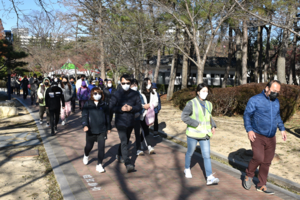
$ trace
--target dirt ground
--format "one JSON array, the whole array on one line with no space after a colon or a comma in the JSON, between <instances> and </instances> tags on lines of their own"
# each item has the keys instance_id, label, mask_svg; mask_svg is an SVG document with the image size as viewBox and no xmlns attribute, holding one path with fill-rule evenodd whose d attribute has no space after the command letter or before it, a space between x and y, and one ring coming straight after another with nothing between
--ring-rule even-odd
<instances>
[{"instance_id":1,"label":"dirt ground","mask_svg":"<svg viewBox=\"0 0 300 200\"><path fill-rule=\"evenodd\" d=\"M49 162L47 157L45 157L45 151L43 145L38 146L18 147L8 147L0 149L0 199L12 200L19 199L50 199L50 195L51 191L49 189L53 187L51 182L52 178L52 170L49 170ZM30 132L38 132L37 128L33 119L26 109L16 99L15 101L18 106L19 116L0 119L0 141L5 137L13 136L16 134ZM25 150L38 150L40 156L14 157L12 155Z\"/></svg>"},{"instance_id":2,"label":"dirt ground","mask_svg":"<svg viewBox=\"0 0 300 200\"><path fill-rule=\"evenodd\" d=\"M293 117L293 118L285 124L287 131L287 141L283 142L280 131L279 130L276 135L277 143L275 154L276 153L275 157L270 168L270 173L271 173L290 180L300 184L300 141L300 110ZM233 117L213 117L217 124L216 134L211 138L211 150L227 157L232 157L237 160L247 163L251 160L251 156L246 155L245 150L251 150L251 146L247 136L247 134L243 125L243 120L242 116L235 116ZM173 107L170 102L166 101L165 96L162 96L162 109L158 115L159 129L173 136L176 136L182 140L186 140L185 129L186 131L186 124L181 121L181 110Z\"/></svg>"}]
</instances>

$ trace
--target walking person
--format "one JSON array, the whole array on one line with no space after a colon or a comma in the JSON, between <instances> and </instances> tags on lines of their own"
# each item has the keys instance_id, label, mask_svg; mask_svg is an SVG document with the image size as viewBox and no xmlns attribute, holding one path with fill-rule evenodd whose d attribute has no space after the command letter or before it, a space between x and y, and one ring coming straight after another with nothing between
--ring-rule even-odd
<instances>
[{"instance_id":1,"label":"walking person","mask_svg":"<svg viewBox=\"0 0 300 200\"><path fill-rule=\"evenodd\" d=\"M105 153L105 141L107 138L107 133L110 133L111 128L109 116L109 109L106 103L105 104L103 91L96 87L91 90L91 98L84 104L82 114L82 123L83 129L86 133L86 145L84 149L84 153L83 162L86 166L88 164L88 160L90 152L93 148L95 142L99 143L98 144L98 162L95 170L101 173L106 172L102 165Z\"/></svg>"},{"instance_id":2,"label":"walking person","mask_svg":"<svg viewBox=\"0 0 300 200\"><path fill-rule=\"evenodd\" d=\"M111 111L115 113L115 123L119 136L121 143L119 149L118 155L116 156L119 161L122 154L123 159L128 173L134 171L134 167L131 163L129 156L127 141L130 136L134 126L135 113L139 112L142 108L139 93L135 91L130 89L131 82L129 75L123 75L120 79L122 88L114 93L111 97L109 108Z\"/></svg>"},{"instance_id":3,"label":"walking person","mask_svg":"<svg viewBox=\"0 0 300 200\"><path fill-rule=\"evenodd\" d=\"M141 126L140 122L140 118L142 114L143 114L145 109L143 108L142 110L136 113L135 112L134 128L136 143L136 155L144 155L144 153L142 149L141 148L141 131L140 126ZM135 91L138 91L138 81L136 79L132 79L131 82L131 89ZM143 98L140 93L141 104L143 105L145 104ZM129 137L128 140L127 145L129 142Z\"/></svg>"},{"instance_id":4,"label":"walking person","mask_svg":"<svg viewBox=\"0 0 300 200\"><path fill-rule=\"evenodd\" d=\"M21 79L19 76L17 79L16 77L16 90L18 97L20 94L21 80Z\"/></svg>"},{"instance_id":5,"label":"walking person","mask_svg":"<svg viewBox=\"0 0 300 200\"><path fill-rule=\"evenodd\" d=\"M82 108L85 103L85 102L89 100L89 96L90 92L89 88L87 86L85 81L82 81L82 85L77 91L77 96L79 100L80 110L82 110Z\"/></svg>"},{"instance_id":6,"label":"walking person","mask_svg":"<svg viewBox=\"0 0 300 200\"><path fill-rule=\"evenodd\" d=\"M96 80L92 80L90 85L88 87L90 91L94 88L97 87L96 84L97 81Z\"/></svg>"},{"instance_id":7,"label":"walking person","mask_svg":"<svg viewBox=\"0 0 300 200\"><path fill-rule=\"evenodd\" d=\"M85 75L81 75L81 78L77 80L76 85L77 94L77 98L79 99L79 105L81 111L83 104L84 106L84 102L82 105L80 100L78 94L79 89L83 87L82 86L83 82L85 82L85 87L88 87L88 83L85 78L86 77ZM88 101L88 97L87 95L87 99Z\"/></svg>"},{"instance_id":8,"label":"walking person","mask_svg":"<svg viewBox=\"0 0 300 200\"><path fill-rule=\"evenodd\" d=\"M75 78L73 77L70 78L70 83L72 87L73 91L73 95L71 101L71 112L73 113L75 112L76 98L76 91Z\"/></svg>"},{"instance_id":9,"label":"walking person","mask_svg":"<svg viewBox=\"0 0 300 200\"><path fill-rule=\"evenodd\" d=\"M60 111L62 123L63 127L67 122L67 118L70 116L71 110L71 102L73 95L73 88L69 82L68 77L66 76L64 76L60 85L61 88L63 92L65 103L65 107L61 109L61 113Z\"/></svg>"},{"instance_id":10,"label":"walking person","mask_svg":"<svg viewBox=\"0 0 300 200\"><path fill-rule=\"evenodd\" d=\"M153 137L157 137L159 136L158 131L158 114L161 109L161 103L160 96L156 91L157 87L156 83L152 83L152 89L157 93L158 101L158 105L155 109L154 107L155 115L154 128L154 132Z\"/></svg>"},{"instance_id":11,"label":"walking person","mask_svg":"<svg viewBox=\"0 0 300 200\"><path fill-rule=\"evenodd\" d=\"M21 84L23 91L23 99L26 99L28 94L28 90L29 82L26 75L25 77L24 75L24 77L21 82Z\"/></svg>"},{"instance_id":12,"label":"walking person","mask_svg":"<svg viewBox=\"0 0 300 200\"><path fill-rule=\"evenodd\" d=\"M143 82L141 93L142 96L144 101L143 108L145 109L140 119L141 120L142 134L142 141L146 140L145 141L149 152L149 154L151 154L155 153L154 149L149 143L149 135L150 137L149 127L146 122L146 117L148 110L148 108L149 110L152 104L155 109L158 105L158 98L157 94L152 88L152 84L150 79L149 78L145 78Z\"/></svg>"},{"instance_id":13,"label":"walking person","mask_svg":"<svg viewBox=\"0 0 300 200\"><path fill-rule=\"evenodd\" d=\"M10 90L11 94L13 94L15 93L16 83L16 79L15 75L11 74L11 83L10 81L11 88L11 92Z\"/></svg>"},{"instance_id":14,"label":"walking person","mask_svg":"<svg viewBox=\"0 0 300 200\"><path fill-rule=\"evenodd\" d=\"M50 117L49 110L46 106L46 104L45 97L47 89L50 87L50 79L46 78L45 77L42 83L41 83L37 92L38 97L39 101L39 110L40 124L43 124L43 118L45 111L46 113L47 118L46 126L49 127L50 125Z\"/></svg>"},{"instance_id":15,"label":"walking person","mask_svg":"<svg viewBox=\"0 0 300 200\"><path fill-rule=\"evenodd\" d=\"M254 175L257 168L259 165L259 171L258 176L259 182L257 185L257 191L266 193L267 194L274 194L274 192L268 190L266 186L269 169L270 166L275 154L276 144L276 132L278 127L281 132L283 141L286 141L287 137L285 130L284 124L281 118L280 113L280 106L279 101L277 98L280 92L281 88L281 84L278 80L274 80L269 82L264 90L259 94L254 96L248 101L244 115L244 125L248 135L252 148L253 156L246 170L246 175L243 181L243 185L245 189L249 190L251 188Z\"/></svg>"},{"instance_id":16,"label":"walking person","mask_svg":"<svg viewBox=\"0 0 300 200\"><path fill-rule=\"evenodd\" d=\"M204 163L205 172L207 180L207 185L213 185L219 183L219 179L214 177L212 170L210 154L210 139L215 133L216 124L212 118L212 103L206 100L208 93L208 88L206 84L202 83L197 86L196 93L197 96L188 102L183 110L181 117L182 121L187 124L186 134L187 136L187 152L185 158L185 168L184 172L186 178L192 178L190 166L191 162L191 158L194 152L198 142L199 142Z\"/></svg>"},{"instance_id":17,"label":"walking person","mask_svg":"<svg viewBox=\"0 0 300 200\"><path fill-rule=\"evenodd\" d=\"M117 90L113 87L112 80L108 80L107 83L107 87L103 89L103 90L105 97L105 101L109 106L111 97ZM112 121L113 113L114 112L110 111L110 121Z\"/></svg>"},{"instance_id":18,"label":"walking person","mask_svg":"<svg viewBox=\"0 0 300 200\"><path fill-rule=\"evenodd\" d=\"M37 80L37 76L35 73L32 78L31 77L29 81L30 85L31 101L31 105L36 104L38 103L36 103L37 101L37 92L39 85L38 78Z\"/></svg>"},{"instance_id":19,"label":"walking person","mask_svg":"<svg viewBox=\"0 0 300 200\"><path fill-rule=\"evenodd\" d=\"M63 109L65 108L65 104L64 97L62 90L59 86L58 88L58 82L56 81L54 81L51 85L46 91L45 97L46 105L46 106L49 110L50 118L51 134L52 136L56 134L54 133L57 132L57 125L59 121L59 117L61 108L61 104Z\"/></svg>"}]
</instances>

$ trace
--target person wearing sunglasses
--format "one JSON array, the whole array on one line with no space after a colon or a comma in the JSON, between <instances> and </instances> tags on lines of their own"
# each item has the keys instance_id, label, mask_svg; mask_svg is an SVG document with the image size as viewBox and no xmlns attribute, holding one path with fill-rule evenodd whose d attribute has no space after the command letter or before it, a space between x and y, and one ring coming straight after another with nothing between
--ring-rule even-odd
<instances>
[{"instance_id":1,"label":"person wearing sunglasses","mask_svg":"<svg viewBox=\"0 0 300 200\"><path fill-rule=\"evenodd\" d=\"M87 166L89 159L89 155L96 141L98 144L98 162L95 170L101 173L106 172L102 165L105 153L105 141L107 138L107 133L110 133L111 127L108 104L107 106L106 102L105 104L103 91L98 87L94 87L91 91L91 96L89 100L84 104L82 112L82 123L83 129L86 133L86 145L84 151L83 163Z\"/></svg>"},{"instance_id":2,"label":"person wearing sunglasses","mask_svg":"<svg viewBox=\"0 0 300 200\"><path fill-rule=\"evenodd\" d=\"M109 104L110 111L115 113L115 125L117 129L119 136L121 142L117 157L120 162L122 157L126 167L128 173L134 171L134 167L131 163L131 161L129 158L128 146L127 142L129 139L134 126L135 114L141 110L142 110L141 100L138 92L130 89L131 81L130 77L127 75L123 75L120 79L122 89L118 90L111 96L110 105Z\"/></svg>"}]
</instances>

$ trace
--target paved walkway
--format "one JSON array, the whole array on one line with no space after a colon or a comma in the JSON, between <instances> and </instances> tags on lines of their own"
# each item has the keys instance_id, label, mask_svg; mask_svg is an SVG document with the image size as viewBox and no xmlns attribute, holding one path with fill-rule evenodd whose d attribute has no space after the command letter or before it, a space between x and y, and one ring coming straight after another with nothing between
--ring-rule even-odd
<instances>
[{"instance_id":1,"label":"paved walkway","mask_svg":"<svg viewBox=\"0 0 300 200\"><path fill-rule=\"evenodd\" d=\"M241 184L241 173L213 160L213 171L220 180L219 185L213 186L206 186L205 177L203 173L203 163L201 158L198 154L194 154L191 165L193 177L192 179L186 179L183 172L184 166L185 148L160 138L153 138L151 141L155 148L156 154L152 155L139 156L132 156L132 161L135 164L136 172L131 173L127 173L124 165L117 162L115 156L117 152L119 141L118 135L115 129L109 134L106 143L106 155L103 163L106 173L101 174L96 172L97 156L96 144L90 155L90 163L86 166L82 163L83 151L85 144L85 134L82 129L81 124L81 113L77 110L69 119L67 125L64 126L58 125L58 134L52 138L50 135L50 129L45 127L45 123L38 128L46 130L47 140L51 145L55 156L60 164L53 168L61 168L63 174L66 178L68 185L63 185L59 183L62 189L70 187L73 194L72 198L80 200L87 199L114 199L119 200L128 199L135 200L139 199L143 200L152 199L150 200L168 199L172 200L187 199L255 199L295 199L283 190L275 187L277 196L270 196L257 192L253 186L250 191L244 190ZM19 99L31 109L33 117L38 121L38 106L30 106L30 99L25 100ZM130 149L130 154L134 155L134 143L131 142ZM135 141L134 134L132 134L131 141Z\"/></svg>"}]
</instances>

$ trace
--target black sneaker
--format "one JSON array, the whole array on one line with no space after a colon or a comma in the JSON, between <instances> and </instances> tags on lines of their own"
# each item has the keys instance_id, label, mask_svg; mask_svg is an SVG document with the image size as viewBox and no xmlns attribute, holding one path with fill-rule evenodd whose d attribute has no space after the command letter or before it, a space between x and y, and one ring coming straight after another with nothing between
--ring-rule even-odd
<instances>
[{"instance_id":1,"label":"black sneaker","mask_svg":"<svg viewBox=\"0 0 300 200\"><path fill-rule=\"evenodd\" d=\"M55 134L55 132L52 128L51 132L51 136L54 136Z\"/></svg>"},{"instance_id":2,"label":"black sneaker","mask_svg":"<svg viewBox=\"0 0 300 200\"><path fill-rule=\"evenodd\" d=\"M135 170L133 165L132 164L128 164L127 166L126 164L127 173L133 172Z\"/></svg>"},{"instance_id":3,"label":"black sneaker","mask_svg":"<svg viewBox=\"0 0 300 200\"><path fill-rule=\"evenodd\" d=\"M263 186L259 188L258 186L257 191L265 193L266 194L272 195L276 194L272 191L267 190L267 187L266 186Z\"/></svg>"},{"instance_id":4,"label":"black sneaker","mask_svg":"<svg viewBox=\"0 0 300 200\"><path fill-rule=\"evenodd\" d=\"M56 127L55 125L54 129L57 133L58 128L57 130L57 125Z\"/></svg>"}]
</instances>

